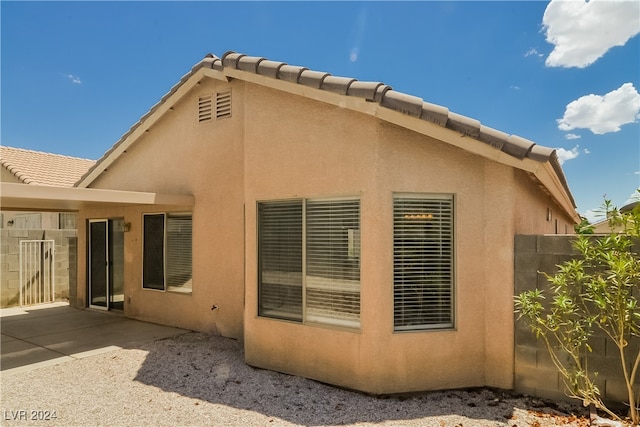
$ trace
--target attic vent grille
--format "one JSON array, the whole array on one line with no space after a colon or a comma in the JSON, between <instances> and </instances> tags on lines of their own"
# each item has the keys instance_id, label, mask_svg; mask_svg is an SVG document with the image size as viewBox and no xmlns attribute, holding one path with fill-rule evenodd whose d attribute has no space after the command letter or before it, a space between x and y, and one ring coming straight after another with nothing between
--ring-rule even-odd
<instances>
[{"instance_id":1,"label":"attic vent grille","mask_svg":"<svg viewBox=\"0 0 640 427\"><path fill-rule=\"evenodd\" d=\"M227 117L231 117L231 91L217 93L216 98L216 118L218 119Z\"/></svg>"},{"instance_id":2,"label":"attic vent grille","mask_svg":"<svg viewBox=\"0 0 640 427\"><path fill-rule=\"evenodd\" d=\"M198 102L198 122L203 122L212 120L212 96L210 95L199 97Z\"/></svg>"}]
</instances>

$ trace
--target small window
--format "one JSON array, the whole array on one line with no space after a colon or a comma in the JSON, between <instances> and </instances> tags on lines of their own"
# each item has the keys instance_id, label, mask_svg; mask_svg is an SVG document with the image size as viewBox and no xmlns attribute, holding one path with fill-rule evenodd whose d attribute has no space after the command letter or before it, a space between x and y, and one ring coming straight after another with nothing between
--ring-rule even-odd
<instances>
[{"instance_id":1,"label":"small window","mask_svg":"<svg viewBox=\"0 0 640 427\"><path fill-rule=\"evenodd\" d=\"M453 196L449 195L395 195L394 200L394 326L395 331L447 328L453 327L454 302L453 298L454 278L454 214Z\"/></svg>"},{"instance_id":2,"label":"small window","mask_svg":"<svg viewBox=\"0 0 640 427\"><path fill-rule=\"evenodd\" d=\"M187 293L192 291L192 216L188 214L162 214L145 214L143 228L143 288L149 289L174 291Z\"/></svg>"},{"instance_id":3,"label":"small window","mask_svg":"<svg viewBox=\"0 0 640 427\"><path fill-rule=\"evenodd\" d=\"M258 204L259 248L259 316L303 322L312 322L354 328L360 327L360 201L356 199L314 199L271 202L263 202Z\"/></svg>"}]
</instances>

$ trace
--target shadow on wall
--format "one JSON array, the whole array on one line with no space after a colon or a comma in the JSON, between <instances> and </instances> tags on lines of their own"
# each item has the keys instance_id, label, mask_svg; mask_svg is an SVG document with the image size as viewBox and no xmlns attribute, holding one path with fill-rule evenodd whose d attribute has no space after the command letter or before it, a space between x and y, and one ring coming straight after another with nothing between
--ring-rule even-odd
<instances>
[{"instance_id":1,"label":"shadow on wall","mask_svg":"<svg viewBox=\"0 0 640 427\"><path fill-rule=\"evenodd\" d=\"M302 378L251 367L244 363L242 344L236 340L192 332L171 339L152 342L141 348L149 352L135 379L139 382L187 397L258 413L298 425L335 425L417 419L434 416L457 415L484 421L503 422L512 417L516 403L511 393L484 389L465 391L445 391L419 394L377 397L338 388ZM493 402L493 406L491 414L487 414L487 402ZM451 400L459 403L452 407Z\"/></svg>"}]
</instances>

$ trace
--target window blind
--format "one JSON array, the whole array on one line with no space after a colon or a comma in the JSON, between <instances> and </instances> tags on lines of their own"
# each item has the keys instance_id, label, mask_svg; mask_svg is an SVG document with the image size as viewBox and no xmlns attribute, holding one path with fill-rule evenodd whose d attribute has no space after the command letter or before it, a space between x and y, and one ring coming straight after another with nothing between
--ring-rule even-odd
<instances>
[{"instance_id":1,"label":"window blind","mask_svg":"<svg viewBox=\"0 0 640 427\"><path fill-rule=\"evenodd\" d=\"M408 330L453 327L453 235L454 216L453 195L397 195L394 199L394 330Z\"/></svg>"},{"instance_id":2,"label":"window blind","mask_svg":"<svg viewBox=\"0 0 640 427\"><path fill-rule=\"evenodd\" d=\"M167 232L166 241L166 261L167 267L166 276L166 285L168 290L186 290L191 291L192 287L192 219L191 215L167 215L166 222L166 228Z\"/></svg>"},{"instance_id":3,"label":"window blind","mask_svg":"<svg viewBox=\"0 0 640 427\"><path fill-rule=\"evenodd\" d=\"M259 251L259 315L298 321L302 321L302 270L303 208L301 200L262 203L258 204Z\"/></svg>"},{"instance_id":4,"label":"window blind","mask_svg":"<svg viewBox=\"0 0 640 427\"><path fill-rule=\"evenodd\" d=\"M360 327L360 267L359 244L360 205L359 200L309 200L306 204L306 274L305 278L306 320L352 327Z\"/></svg>"}]
</instances>

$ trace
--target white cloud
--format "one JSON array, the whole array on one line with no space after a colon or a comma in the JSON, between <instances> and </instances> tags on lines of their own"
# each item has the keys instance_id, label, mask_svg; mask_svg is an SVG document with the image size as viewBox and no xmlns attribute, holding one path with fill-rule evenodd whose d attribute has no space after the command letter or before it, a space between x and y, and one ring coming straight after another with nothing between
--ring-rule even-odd
<instances>
[{"instance_id":1,"label":"white cloud","mask_svg":"<svg viewBox=\"0 0 640 427\"><path fill-rule=\"evenodd\" d=\"M69 74L65 76L74 84L82 84L82 83L81 79L77 76L70 74Z\"/></svg>"},{"instance_id":2,"label":"white cloud","mask_svg":"<svg viewBox=\"0 0 640 427\"><path fill-rule=\"evenodd\" d=\"M544 56L543 54L538 52L537 49L533 48L532 48L524 54L524 57L534 56L538 57L542 57Z\"/></svg>"},{"instance_id":3,"label":"white cloud","mask_svg":"<svg viewBox=\"0 0 640 427\"><path fill-rule=\"evenodd\" d=\"M636 171L634 172L633 173L633 174L640 175L640 171Z\"/></svg>"},{"instance_id":4,"label":"white cloud","mask_svg":"<svg viewBox=\"0 0 640 427\"><path fill-rule=\"evenodd\" d=\"M573 133L569 133L565 135L565 138L569 140L573 140L581 138L581 136Z\"/></svg>"},{"instance_id":5,"label":"white cloud","mask_svg":"<svg viewBox=\"0 0 640 427\"><path fill-rule=\"evenodd\" d=\"M636 122L640 117L640 95L635 88L632 83L625 83L619 88L602 96L593 94L583 96L567 105L563 118L557 120L559 130L568 131L579 128L588 129L595 134L602 134L619 131L622 125Z\"/></svg>"},{"instance_id":6,"label":"white cloud","mask_svg":"<svg viewBox=\"0 0 640 427\"><path fill-rule=\"evenodd\" d=\"M639 188L633 191L629 197L623 204L621 207L636 201L639 201L640 199L640 195L639 190L640 192L640 186Z\"/></svg>"},{"instance_id":7,"label":"white cloud","mask_svg":"<svg viewBox=\"0 0 640 427\"><path fill-rule=\"evenodd\" d=\"M350 50L349 57L349 61L353 63L357 62L359 57L360 47L362 45L367 23L367 13L366 9L361 9L356 19L356 22L353 30L352 37L352 46Z\"/></svg>"},{"instance_id":8,"label":"white cloud","mask_svg":"<svg viewBox=\"0 0 640 427\"><path fill-rule=\"evenodd\" d=\"M631 38L640 33L640 2L636 0L552 0L547 6L543 18L543 30L546 35L546 40L555 46L546 60L546 65L552 67L574 67L583 68L592 64L614 46L622 46Z\"/></svg>"},{"instance_id":9,"label":"white cloud","mask_svg":"<svg viewBox=\"0 0 640 427\"><path fill-rule=\"evenodd\" d=\"M515 85L511 85L510 88L510 89L515 90L520 90L521 88L519 86Z\"/></svg>"},{"instance_id":10,"label":"white cloud","mask_svg":"<svg viewBox=\"0 0 640 427\"><path fill-rule=\"evenodd\" d=\"M591 153L590 150L585 148L584 150L583 148L583 153L585 154L589 154Z\"/></svg>"},{"instance_id":11,"label":"white cloud","mask_svg":"<svg viewBox=\"0 0 640 427\"><path fill-rule=\"evenodd\" d=\"M578 144L575 147L569 150L567 150L563 148L556 148L556 153L558 157L559 162L561 165L568 160L570 160L575 158L579 156Z\"/></svg>"},{"instance_id":12,"label":"white cloud","mask_svg":"<svg viewBox=\"0 0 640 427\"><path fill-rule=\"evenodd\" d=\"M358 59L358 48L354 47L351 51L349 56L350 62L356 62Z\"/></svg>"},{"instance_id":13,"label":"white cloud","mask_svg":"<svg viewBox=\"0 0 640 427\"><path fill-rule=\"evenodd\" d=\"M604 213L598 208L594 209L591 209L583 212L580 214L584 217L592 224L596 223L604 219L605 217Z\"/></svg>"},{"instance_id":14,"label":"white cloud","mask_svg":"<svg viewBox=\"0 0 640 427\"><path fill-rule=\"evenodd\" d=\"M595 223L605 220L605 213L603 210L602 206L597 208L588 210L580 214L587 218L591 224ZM621 204L618 204L614 201L613 205L618 208L621 208L633 202L640 200L640 186L638 189L633 191L628 198L628 199ZM605 200L607 198L606 193L604 196Z\"/></svg>"}]
</instances>

